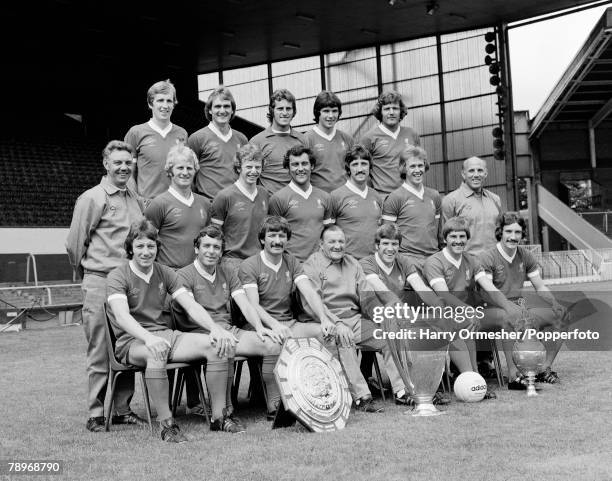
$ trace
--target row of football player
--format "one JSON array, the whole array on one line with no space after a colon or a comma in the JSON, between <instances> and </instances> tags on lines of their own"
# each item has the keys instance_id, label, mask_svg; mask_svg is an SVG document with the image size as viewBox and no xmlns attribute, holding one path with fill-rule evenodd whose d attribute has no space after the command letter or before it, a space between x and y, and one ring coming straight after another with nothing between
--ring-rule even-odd
<instances>
[{"instance_id":1,"label":"row of football player","mask_svg":"<svg viewBox=\"0 0 612 481\"><path fill-rule=\"evenodd\" d=\"M150 199L164 192L170 186L163 170L168 150L178 142L187 144L196 154L201 167L194 181L194 191L212 200L222 188L227 187L237 179L231 165L239 147L247 143L247 136L231 128L230 123L236 112L236 103L230 89L220 86L213 91L206 102L204 112L208 125L188 136L184 128L171 123L172 112L177 104L176 90L168 80L153 84L147 94L147 102L152 114L150 121L129 128L124 140L136 150L136 166L134 171L135 189L144 198ZM274 91L270 99L267 117L270 124L268 128L251 138L250 142L262 151L267 163L259 182L272 195L289 183L290 178L282 165L285 152L294 145L304 145L312 149L318 159L317 168L313 173L313 185L329 192L341 186L346 180L343 164L344 156L355 142L351 135L335 127L342 114L342 103L336 94L327 90L319 93L314 102L313 112L316 125L304 134L292 127L291 123L296 113L296 100L293 94L284 88ZM400 185L397 161L401 152L410 146L418 146L421 140L414 129L399 125L408 110L400 93L389 91L379 95L372 113L380 123L359 138L359 142L372 152L374 162L370 184L385 196Z\"/></svg>"}]
</instances>

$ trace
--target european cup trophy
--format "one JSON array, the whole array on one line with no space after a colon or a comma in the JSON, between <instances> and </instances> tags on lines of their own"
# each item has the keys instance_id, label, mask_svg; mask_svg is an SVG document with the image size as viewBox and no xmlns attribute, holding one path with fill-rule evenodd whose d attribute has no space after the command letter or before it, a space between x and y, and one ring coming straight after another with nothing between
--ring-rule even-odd
<instances>
[{"instance_id":1,"label":"european cup trophy","mask_svg":"<svg viewBox=\"0 0 612 481\"><path fill-rule=\"evenodd\" d=\"M546 353L544 345L536 339L525 338L515 342L512 353L512 358L516 366L526 377L528 381L527 392L528 397L538 396L535 386L535 378L537 374L543 370L543 364L546 357ZM521 298L517 303L522 309L522 317L519 322L524 325L524 330L533 327L533 320L529 315L525 300Z\"/></svg>"},{"instance_id":2,"label":"european cup trophy","mask_svg":"<svg viewBox=\"0 0 612 481\"><path fill-rule=\"evenodd\" d=\"M381 326L387 333L397 335L387 337L387 342L393 359L397 367L405 386L410 390L410 394L415 403L415 410L405 412L410 413L414 416L434 416L445 414L434 406L433 399L442 378L446 362L448 347L448 342L432 339L424 339L422 333L426 331L437 332L433 323L427 322L401 321L392 316L386 316ZM362 295L360 301L365 313L371 313L375 307L388 306L396 303L380 298L380 293L371 291Z\"/></svg>"}]
</instances>

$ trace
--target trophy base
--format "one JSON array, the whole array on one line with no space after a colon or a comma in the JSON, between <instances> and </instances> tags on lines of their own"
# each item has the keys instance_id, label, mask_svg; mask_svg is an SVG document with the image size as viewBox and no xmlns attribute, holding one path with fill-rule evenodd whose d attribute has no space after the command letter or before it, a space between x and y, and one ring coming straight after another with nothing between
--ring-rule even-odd
<instances>
[{"instance_id":1,"label":"trophy base","mask_svg":"<svg viewBox=\"0 0 612 481\"><path fill-rule=\"evenodd\" d=\"M414 417L426 417L437 416L442 415L447 413L439 410L431 403L419 403L414 410L410 411L406 411L405 414L409 414Z\"/></svg>"}]
</instances>

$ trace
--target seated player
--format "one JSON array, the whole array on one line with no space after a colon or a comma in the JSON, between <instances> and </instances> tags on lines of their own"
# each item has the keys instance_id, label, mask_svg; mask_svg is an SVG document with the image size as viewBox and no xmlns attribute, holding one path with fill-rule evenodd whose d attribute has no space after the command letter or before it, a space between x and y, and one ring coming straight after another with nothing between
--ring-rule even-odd
<instances>
[{"instance_id":1,"label":"seated player","mask_svg":"<svg viewBox=\"0 0 612 481\"><path fill-rule=\"evenodd\" d=\"M483 254L479 261L475 276L476 281L482 290L482 296L488 305L481 323L481 329L501 328L511 330L521 329L522 310L516 303L523 295L523 282L529 280L535 289L538 296L551 306L544 308L529 308L529 313L535 322L535 328L560 327L567 314L565 308L559 304L541 278L538 264L532 253L519 245L526 230L526 223L518 212L507 212L500 215L497 222L496 231L497 245ZM518 371L512 359L513 340L505 340L503 344L508 370L508 388L514 390L526 389L525 381ZM554 383L558 381L558 375L550 368L562 344L562 340L554 342L544 342L547 353L543 372L537 379L543 382Z\"/></svg>"},{"instance_id":2,"label":"seated player","mask_svg":"<svg viewBox=\"0 0 612 481\"><path fill-rule=\"evenodd\" d=\"M442 232L446 245L442 250L426 259L423 271L425 277L433 289L447 304L456 308L460 308L462 312L474 312L475 299L474 294L474 269L469 257L465 253L465 247L470 237L470 224L467 218L461 217L452 217L444 224ZM472 339L467 340L457 339L452 344L450 351L450 358L461 373L469 371L478 372L476 357L475 343ZM473 328L477 328L478 320L474 314L471 318L466 317L463 321L466 328L471 323ZM494 392L487 390L484 399L493 399L497 397Z\"/></svg>"},{"instance_id":3,"label":"seated player","mask_svg":"<svg viewBox=\"0 0 612 481\"><path fill-rule=\"evenodd\" d=\"M171 184L168 190L154 198L149 204L145 211L145 215L158 230L160 245L157 261L174 269L178 269L191 263L195 257L190 240L208 223L210 205L207 199L200 195L192 192L191 188L194 177L199 168L197 158L191 149L182 144L178 144L170 149L166 161L165 168Z\"/></svg>"},{"instance_id":4,"label":"seated player","mask_svg":"<svg viewBox=\"0 0 612 481\"><path fill-rule=\"evenodd\" d=\"M441 209L441 197L437 190L424 186L425 173L430 169L426 151L419 147L412 147L400 153L399 163L400 177L405 180L401 186L389 194L384 203L382 221L396 223L402 235L402 242L400 248L400 252L411 257L421 270L426 258L439 251L439 236Z\"/></svg>"},{"instance_id":5,"label":"seated player","mask_svg":"<svg viewBox=\"0 0 612 481\"><path fill-rule=\"evenodd\" d=\"M264 327L257 313L248 300L236 273L228 269L221 260L224 239L222 231L216 226L210 225L202 230L194 240L196 258L193 263L179 270L178 274L183 286L193 295L197 303L203 306L218 326L231 332L238 340L235 350L236 356L263 356L262 375L266 385L269 399L278 399L279 395L273 372L280 349L281 337L278 333ZM230 393L233 379L233 363L230 363L228 371L228 389L226 405L227 415L222 430L232 431L241 427L234 416ZM209 333L201 325L183 316L178 316L178 323L177 327L180 331ZM243 330L233 325L231 311L229 307L232 299L249 323ZM198 398L188 391L188 406L194 405L189 401ZM274 410L275 406L269 405L268 410ZM191 409L197 413L197 409Z\"/></svg>"},{"instance_id":6,"label":"seated player","mask_svg":"<svg viewBox=\"0 0 612 481\"><path fill-rule=\"evenodd\" d=\"M299 261L285 251L285 247L291 236L291 228L286 219L276 216L269 216L264 221L259 232L259 241L263 247L260 253L250 257L241 264L239 271L239 278L250 302L255 309L263 324L269 328L282 340L293 337L316 337L320 340L335 334L335 326L328 317L322 302L305 273ZM291 298L297 289L319 322L298 322L293 315ZM268 419L273 420L280 398L278 393L270 393Z\"/></svg>"},{"instance_id":7,"label":"seated player","mask_svg":"<svg viewBox=\"0 0 612 481\"><path fill-rule=\"evenodd\" d=\"M359 260L373 253L374 237L382 212L382 198L376 191L368 186L372 157L369 151L359 144L355 144L347 153L344 160L345 170L349 178L344 185L331 192L331 214L334 221L344 232L346 236L346 252Z\"/></svg>"},{"instance_id":8,"label":"seated player","mask_svg":"<svg viewBox=\"0 0 612 481\"><path fill-rule=\"evenodd\" d=\"M341 228L335 225L330 225L325 228L321 236L320 249L309 257L304 264L304 271L313 282L321 294L324 303L336 325L336 336L339 357L347 376L350 390L357 409L366 412L381 412L382 408L374 402L367 383L359 368L355 345L375 350L382 349L384 362L392 384L396 399L405 399L405 387L393 361L386 342L373 338L373 332L376 326L370 319L364 319L360 304L360 298L364 291L370 290L363 269L355 258L345 253L345 236Z\"/></svg>"},{"instance_id":9,"label":"seated player","mask_svg":"<svg viewBox=\"0 0 612 481\"><path fill-rule=\"evenodd\" d=\"M431 306L442 306L440 300L425 283L418 268L409 257L398 255L402 239L402 235L396 224L384 224L375 231L375 253L362 259L360 262L368 283L373 290L379 292L391 292L400 300L413 304L424 303ZM397 404L411 404L408 393L403 389L395 392L395 400ZM446 404L450 401L441 393L437 393L434 399L434 404Z\"/></svg>"},{"instance_id":10,"label":"seated player","mask_svg":"<svg viewBox=\"0 0 612 481\"><path fill-rule=\"evenodd\" d=\"M263 154L257 147L250 143L239 148L234 159L234 168L239 177L235 183L223 189L218 193L213 201L211 215L211 223L221 227L225 237L223 257L231 265L230 269L237 271L240 264L246 258L259 252L260 248L257 238L259 227L267 214L269 206L269 196L267 191L257 184L261 174L264 163Z\"/></svg>"},{"instance_id":11,"label":"seated player","mask_svg":"<svg viewBox=\"0 0 612 481\"><path fill-rule=\"evenodd\" d=\"M146 367L145 376L149 392L161 426L161 437L163 441L177 443L188 441L174 420L168 405L169 387L166 364L170 362L189 362L206 358L208 362L206 380L210 393L213 416L211 430L223 424L228 363L227 356L232 352L237 340L233 334L216 324L202 307L194 301L181 284L177 274L171 269L156 262L158 236L155 227L146 219L132 225L125 242L125 249L129 260L113 270L108 276L107 291L108 312L117 338L115 354L122 363ZM180 304L197 324L209 331L209 334L185 333L168 329L161 315L167 293Z\"/></svg>"},{"instance_id":12,"label":"seated player","mask_svg":"<svg viewBox=\"0 0 612 481\"><path fill-rule=\"evenodd\" d=\"M321 189L312 186L310 180L312 171L315 167L316 160L311 150L301 145L296 145L286 152L283 163L283 167L288 170L291 178L290 183L274 194L270 199L269 214L286 218L291 226L292 236L286 247L286 251L297 258L301 262L305 261L311 253L316 250L320 234L325 224L330 223L330 195Z\"/></svg>"}]
</instances>

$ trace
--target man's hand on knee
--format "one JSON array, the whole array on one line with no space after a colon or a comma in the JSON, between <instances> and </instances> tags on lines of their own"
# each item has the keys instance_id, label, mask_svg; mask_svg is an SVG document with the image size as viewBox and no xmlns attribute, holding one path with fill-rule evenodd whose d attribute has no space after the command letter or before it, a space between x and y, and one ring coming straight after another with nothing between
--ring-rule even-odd
<instances>
[{"instance_id":1,"label":"man's hand on knee","mask_svg":"<svg viewBox=\"0 0 612 481\"><path fill-rule=\"evenodd\" d=\"M168 357L171 347L170 343L165 339L161 337L151 334L145 341L145 345L156 361L166 361Z\"/></svg>"}]
</instances>

